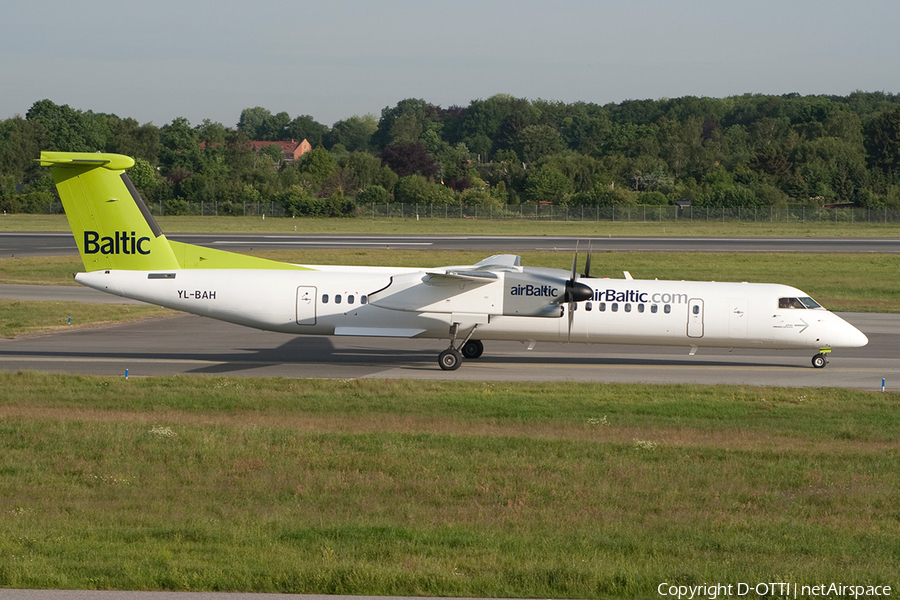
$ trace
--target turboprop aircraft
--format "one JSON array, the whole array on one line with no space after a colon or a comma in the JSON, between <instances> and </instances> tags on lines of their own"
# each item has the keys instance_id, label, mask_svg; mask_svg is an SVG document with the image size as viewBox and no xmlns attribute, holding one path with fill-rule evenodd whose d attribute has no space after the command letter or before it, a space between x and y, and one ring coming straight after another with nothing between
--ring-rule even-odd
<instances>
[{"instance_id":1,"label":"turboprop aircraft","mask_svg":"<svg viewBox=\"0 0 900 600\"><path fill-rule=\"evenodd\" d=\"M463 358L478 359L488 340L518 340L532 348L536 342L566 342L684 346L693 354L702 347L814 350L813 367L823 368L832 349L865 346L867 336L798 289L778 284L635 280L625 271L625 279L590 278L590 252L586 261L584 277L576 273L577 251L571 271L523 266L518 255L496 255L471 265L424 269L290 264L167 240L125 171L135 163L131 157L112 154L41 152L40 164L50 167L86 271L75 275L77 283L124 297L242 325L291 334L449 339L449 345L437 359L443 370L457 370Z\"/></svg>"}]
</instances>

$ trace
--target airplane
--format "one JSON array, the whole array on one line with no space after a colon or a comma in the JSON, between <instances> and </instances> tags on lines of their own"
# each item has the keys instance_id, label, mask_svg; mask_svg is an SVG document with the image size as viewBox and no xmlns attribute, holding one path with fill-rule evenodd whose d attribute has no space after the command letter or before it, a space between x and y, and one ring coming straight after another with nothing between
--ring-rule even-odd
<instances>
[{"instance_id":1,"label":"airplane","mask_svg":"<svg viewBox=\"0 0 900 600\"><path fill-rule=\"evenodd\" d=\"M523 266L519 256L502 254L487 258L475 264L425 269L291 264L167 240L125 171L135 164L132 158L118 154L43 152L38 162L50 168L85 268L74 280L89 287L120 296L254 328L292 334L449 339L449 346L438 355L439 368L452 372L465 360L481 357L485 341L510 340L525 342L530 350L538 342L562 342L685 346L693 356L700 347L815 350L811 365L823 368L832 349L866 346L867 336L796 288L781 284L638 280L625 271L625 279L591 278L589 251L583 276L576 272L577 248L571 271Z\"/></svg>"}]
</instances>

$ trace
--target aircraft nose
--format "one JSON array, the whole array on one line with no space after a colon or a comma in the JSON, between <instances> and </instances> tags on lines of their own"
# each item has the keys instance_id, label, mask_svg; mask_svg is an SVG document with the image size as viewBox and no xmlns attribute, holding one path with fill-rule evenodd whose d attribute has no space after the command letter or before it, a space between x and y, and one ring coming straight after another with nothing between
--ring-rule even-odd
<instances>
[{"instance_id":1,"label":"aircraft nose","mask_svg":"<svg viewBox=\"0 0 900 600\"><path fill-rule=\"evenodd\" d=\"M862 347L867 345L869 340L866 335L856 328L854 326L850 325L851 330L848 334L848 347Z\"/></svg>"},{"instance_id":2,"label":"aircraft nose","mask_svg":"<svg viewBox=\"0 0 900 600\"><path fill-rule=\"evenodd\" d=\"M869 340L865 334L850 323L839 317L840 320L838 324L839 328L836 333L838 333L844 347L862 347L867 345Z\"/></svg>"}]
</instances>

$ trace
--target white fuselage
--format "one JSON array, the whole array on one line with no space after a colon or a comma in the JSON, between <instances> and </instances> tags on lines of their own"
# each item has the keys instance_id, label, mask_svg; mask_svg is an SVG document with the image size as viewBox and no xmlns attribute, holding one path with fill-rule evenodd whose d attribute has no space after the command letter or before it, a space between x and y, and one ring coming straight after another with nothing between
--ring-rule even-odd
<instances>
[{"instance_id":1,"label":"white fuselage","mask_svg":"<svg viewBox=\"0 0 900 600\"><path fill-rule=\"evenodd\" d=\"M157 305L251 327L294 334L438 338L450 338L450 324L459 323L464 332L477 325L474 339L560 342L607 343L784 349L797 348L820 349L864 346L867 337L844 320L822 308L779 308L779 299L805 297L802 290L779 284L731 283L583 278L578 281L594 289L593 299L578 303L569 326L565 302L549 316L516 316L509 314L514 286L505 285L503 278L486 285L460 285L457 298L468 298L472 306L435 303L389 309L369 302L367 296L390 286L394 278L416 280L420 269L313 266L308 270L188 269L160 272L112 270L77 274L76 281L92 288Z\"/></svg>"}]
</instances>

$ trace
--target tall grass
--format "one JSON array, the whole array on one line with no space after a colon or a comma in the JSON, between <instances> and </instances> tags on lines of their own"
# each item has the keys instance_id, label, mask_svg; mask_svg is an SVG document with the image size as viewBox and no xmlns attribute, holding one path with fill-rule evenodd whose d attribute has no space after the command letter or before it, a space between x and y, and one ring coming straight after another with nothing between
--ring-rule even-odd
<instances>
[{"instance_id":1,"label":"tall grass","mask_svg":"<svg viewBox=\"0 0 900 600\"><path fill-rule=\"evenodd\" d=\"M130 379L21 373L0 375L0 586L118 589L244 590L279 592L450 596L652 598L659 584L783 580L897 584L900 471L900 395L840 390L681 386L248 379L185 377Z\"/></svg>"}]
</instances>

